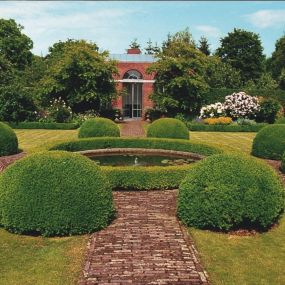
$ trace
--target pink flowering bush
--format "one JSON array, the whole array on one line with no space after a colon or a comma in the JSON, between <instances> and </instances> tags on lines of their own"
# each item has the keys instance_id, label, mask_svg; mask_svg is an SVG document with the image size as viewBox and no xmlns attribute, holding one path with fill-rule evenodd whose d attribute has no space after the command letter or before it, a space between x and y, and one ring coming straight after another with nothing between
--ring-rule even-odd
<instances>
[{"instance_id":1,"label":"pink flowering bush","mask_svg":"<svg viewBox=\"0 0 285 285\"><path fill-rule=\"evenodd\" d=\"M234 119L241 118L254 118L259 111L260 110L260 106L257 97L254 97L249 95L244 92L240 92L238 93L234 93L225 97L224 108L226 114Z\"/></svg>"},{"instance_id":2,"label":"pink flowering bush","mask_svg":"<svg viewBox=\"0 0 285 285\"><path fill-rule=\"evenodd\" d=\"M239 93L234 93L225 97L225 102L223 103L219 102L202 107L200 111L200 117L198 118L204 119L209 118L230 117L234 120L240 118L246 119L255 118L257 114L260 110L260 105L257 97L253 97L249 95L244 92L237 92Z\"/></svg>"}]
</instances>

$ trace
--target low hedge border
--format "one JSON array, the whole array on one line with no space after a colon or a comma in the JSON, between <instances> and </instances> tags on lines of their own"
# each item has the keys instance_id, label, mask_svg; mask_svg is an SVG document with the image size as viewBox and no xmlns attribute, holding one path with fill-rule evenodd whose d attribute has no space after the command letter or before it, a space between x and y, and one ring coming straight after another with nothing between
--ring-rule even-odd
<instances>
[{"instance_id":1,"label":"low hedge border","mask_svg":"<svg viewBox=\"0 0 285 285\"><path fill-rule=\"evenodd\" d=\"M151 190L156 189L173 189L178 187L181 181L185 178L186 174L190 171L194 164L189 165L169 166L139 167L131 166L122 167L101 166L102 171L106 174L113 188L120 189ZM208 156L215 154L222 153L222 150L207 145L192 143L186 140L149 138L112 138L106 137L104 138L80 139L54 145L50 150L82 151L97 149L120 148L135 148L158 149L181 151Z\"/></svg>"},{"instance_id":2,"label":"low hedge border","mask_svg":"<svg viewBox=\"0 0 285 285\"><path fill-rule=\"evenodd\" d=\"M108 137L100 137L96 138L78 139L56 144L48 149L51 150L63 150L72 152L97 149L116 148L138 148L157 149L161 149L181 151L190 152L199 154L207 156L215 154L222 153L223 151L215 147L203 144L195 143L186 140L176 139L170 139L148 138L130 138Z\"/></svg>"},{"instance_id":3,"label":"low hedge border","mask_svg":"<svg viewBox=\"0 0 285 285\"><path fill-rule=\"evenodd\" d=\"M53 122L49 123L39 122L17 122L19 123L12 122L8 122L7 124L14 129L46 129L65 130L71 130L79 128L79 124L77 123L59 123Z\"/></svg>"},{"instance_id":4,"label":"low hedge border","mask_svg":"<svg viewBox=\"0 0 285 285\"><path fill-rule=\"evenodd\" d=\"M107 177L112 187L113 188L127 190L131 189L140 190L155 190L159 189L161 190L178 188L180 184L190 170L195 164L189 164L191 165L171 166L136 167L136 166L123 167L101 166L102 171Z\"/></svg>"},{"instance_id":5,"label":"low hedge border","mask_svg":"<svg viewBox=\"0 0 285 285\"><path fill-rule=\"evenodd\" d=\"M211 132L257 132L263 128L269 124L264 123L260 123L253 125L209 125L199 124L187 123L187 126L190 131L194 131Z\"/></svg>"}]
</instances>

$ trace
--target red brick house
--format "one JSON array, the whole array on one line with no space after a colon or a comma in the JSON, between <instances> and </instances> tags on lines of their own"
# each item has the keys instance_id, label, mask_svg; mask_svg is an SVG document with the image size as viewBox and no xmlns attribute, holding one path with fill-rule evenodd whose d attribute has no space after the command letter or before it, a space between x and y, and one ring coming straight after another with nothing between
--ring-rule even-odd
<instances>
[{"instance_id":1,"label":"red brick house","mask_svg":"<svg viewBox=\"0 0 285 285\"><path fill-rule=\"evenodd\" d=\"M119 97L117 101L113 103L113 107L117 108L122 110L122 114L124 118L137 119L141 119L144 115L144 111L148 108L153 107L153 102L149 99L149 95L152 93L153 89L154 78L153 75L146 74L146 70L155 59L153 55L149 55L141 54L140 49L128 49L126 54L111 54L110 57L111 58L118 61L118 66L119 76L114 79L117 83L117 90L122 91L122 96Z\"/></svg>"}]
</instances>

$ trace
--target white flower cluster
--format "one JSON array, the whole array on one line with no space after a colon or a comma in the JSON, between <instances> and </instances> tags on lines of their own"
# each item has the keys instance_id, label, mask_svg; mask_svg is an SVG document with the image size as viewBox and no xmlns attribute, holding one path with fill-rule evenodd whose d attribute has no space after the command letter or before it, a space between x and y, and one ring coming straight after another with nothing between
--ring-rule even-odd
<instances>
[{"instance_id":1,"label":"white flower cluster","mask_svg":"<svg viewBox=\"0 0 285 285\"><path fill-rule=\"evenodd\" d=\"M235 119L238 118L248 118L253 117L259 112L260 108L257 97L253 97L249 95L244 92L240 92L238 93L234 93L231 95L225 97L224 109L227 115Z\"/></svg>"},{"instance_id":2,"label":"white flower cluster","mask_svg":"<svg viewBox=\"0 0 285 285\"><path fill-rule=\"evenodd\" d=\"M72 111L70 107L68 106L67 105L64 100L60 97L58 99L54 99L53 102L51 99L50 104L50 106L48 107L55 109L57 111L59 111L60 108L64 108L65 109L71 114L72 114Z\"/></svg>"},{"instance_id":3,"label":"white flower cluster","mask_svg":"<svg viewBox=\"0 0 285 285\"><path fill-rule=\"evenodd\" d=\"M220 117L225 115L224 105L222 103L218 102L217 103L208 105L201 108L200 113L200 118L207 118Z\"/></svg>"}]
</instances>

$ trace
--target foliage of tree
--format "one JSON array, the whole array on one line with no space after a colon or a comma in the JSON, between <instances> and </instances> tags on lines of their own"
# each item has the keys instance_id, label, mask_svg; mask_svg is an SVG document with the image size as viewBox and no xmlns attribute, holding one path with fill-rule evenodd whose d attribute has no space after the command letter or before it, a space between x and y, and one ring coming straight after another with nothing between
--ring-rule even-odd
<instances>
[{"instance_id":1,"label":"foliage of tree","mask_svg":"<svg viewBox=\"0 0 285 285\"><path fill-rule=\"evenodd\" d=\"M32 55L31 50L33 46L33 42L29 37L22 33L23 27L15 22L15 20L11 19L7 20L3 19L0 19L0 52L2 56L6 59L11 62L11 63L16 69L23 70L26 66L30 64L32 60Z\"/></svg>"},{"instance_id":2,"label":"foliage of tree","mask_svg":"<svg viewBox=\"0 0 285 285\"><path fill-rule=\"evenodd\" d=\"M33 100L30 95L27 89L20 84L15 84L11 85L5 86L0 87L0 120L2 121L15 122L26 121L34 120L36 116L35 111L36 111L36 107Z\"/></svg>"},{"instance_id":3,"label":"foliage of tree","mask_svg":"<svg viewBox=\"0 0 285 285\"><path fill-rule=\"evenodd\" d=\"M281 89L285 90L285 68L283 68L280 75L278 80L279 86Z\"/></svg>"},{"instance_id":4,"label":"foliage of tree","mask_svg":"<svg viewBox=\"0 0 285 285\"><path fill-rule=\"evenodd\" d=\"M173 42L179 43L177 42L183 43L187 45L191 45L191 46L195 47L195 42L193 38L191 32L190 34L189 28L185 28L187 29L174 33L176 34L171 35L173 34L168 33L167 38L162 44L162 51L169 50Z\"/></svg>"},{"instance_id":5,"label":"foliage of tree","mask_svg":"<svg viewBox=\"0 0 285 285\"><path fill-rule=\"evenodd\" d=\"M251 91L258 90L266 90L270 91L274 90L278 88L278 83L272 78L271 74L267 73L263 73L260 78L257 82L252 81L254 80L250 80L244 85L244 89L248 92L250 93Z\"/></svg>"},{"instance_id":6,"label":"foliage of tree","mask_svg":"<svg viewBox=\"0 0 285 285\"><path fill-rule=\"evenodd\" d=\"M285 33L281 38L277 40L275 46L275 50L272 54L272 56L269 60L269 68L274 78L274 79L278 79L278 78L281 74L283 68L284 70L285 66Z\"/></svg>"},{"instance_id":7,"label":"foliage of tree","mask_svg":"<svg viewBox=\"0 0 285 285\"><path fill-rule=\"evenodd\" d=\"M155 45L154 46L152 42L150 38L147 43L147 46L145 48L145 54L150 54L148 55L156 54L160 52L160 49L156 41Z\"/></svg>"},{"instance_id":8,"label":"foliage of tree","mask_svg":"<svg viewBox=\"0 0 285 285\"><path fill-rule=\"evenodd\" d=\"M248 80L252 80L256 81L261 75L264 69L264 62L265 58L263 54L263 48L258 34L244 30L235 28L233 32L228 33L228 35L221 39L221 46L217 50L217 55L221 58L223 62L227 63L241 72L241 75L243 82L247 82Z\"/></svg>"},{"instance_id":9,"label":"foliage of tree","mask_svg":"<svg viewBox=\"0 0 285 285\"><path fill-rule=\"evenodd\" d=\"M152 99L155 103L157 107L166 112L171 116L173 116L181 112L188 115L193 115L198 113L202 103L202 94L207 90L208 86L204 78L204 73L206 66L205 62L207 57L194 46L192 38L189 38L188 32L183 31L171 36L171 40L164 47L162 52L158 54L158 61L152 64L148 70L148 72L155 74L155 89L152 95Z\"/></svg>"},{"instance_id":10,"label":"foliage of tree","mask_svg":"<svg viewBox=\"0 0 285 285\"><path fill-rule=\"evenodd\" d=\"M207 56L209 56L211 53L210 49L210 45L206 37L201 37L199 41L198 49L202 52Z\"/></svg>"},{"instance_id":11,"label":"foliage of tree","mask_svg":"<svg viewBox=\"0 0 285 285\"><path fill-rule=\"evenodd\" d=\"M44 75L47 69L47 65L46 60L44 57L36 56L38 55L33 55L31 65L26 68L23 73L22 78L26 87L30 87L31 88L36 87L41 79Z\"/></svg>"},{"instance_id":12,"label":"foliage of tree","mask_svg":"<svg viewBox=\"0 0 285 285\"><path fill-rule=\"evenodd\" d=\"M135 38L131 43L129 46L130 48L139 49L140 48L140 44L137 42L137 38Z\"/></svg>"},{"instance_id":13,"label":"foliage of tree","mask_svg":"<svg viewBox=\"0 0 285 285\"><path fill-rule=\"evenodd\" d=\"M115 83L112 76L117 73L116 63L108 58L107 51L99 52L96 43L88 43L83 40L69 40L65 42L56 43L50 50L50 53L47 57L47 63L48 67L46 72L39 85L41 86L39 90L43 103L48 104L54 98L61 98L76 112L83 112L89 110L99 111L106 108L115 97L116 93L115 88Z\"/></svg>"},{"instance_id":14,"label":"foliage of tree","mask_svg":"<svg viewBox=\"0 0 285 285\"><path fill-rule=\"evenodd\" d=\"M12 83L15 76L15 71L13 68L12 64L2 55L0 55L0 86L5 85L11 84Z\"/></svg>"},{"instance_id":15,"label":"foliage of tree","mask_svg":"<svg viewBox=\"0 0 285 285\"><path fill-rule=\"evenodd\" d=\"M210 87L213 88L231 88L233 89L238 88L242 86L241 76L239 71L234 68L230 65L226 63L221 62L221 61L218 57L212 56L208 58L208 65L206 71L206 80Z\"/></svg>"}]
</instances>

